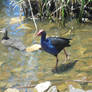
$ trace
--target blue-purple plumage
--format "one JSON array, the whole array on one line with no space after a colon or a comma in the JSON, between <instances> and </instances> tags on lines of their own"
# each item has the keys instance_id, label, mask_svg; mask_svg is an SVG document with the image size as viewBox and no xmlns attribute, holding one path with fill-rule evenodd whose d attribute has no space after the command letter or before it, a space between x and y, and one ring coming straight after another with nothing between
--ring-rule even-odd
<instances>
[{"instance_id":1,"label":"blue-purple plumage","mask_svg":"<svg viewBox=\"0 0 92 92\"><path fill-rule=\"evenodd\" d=\"M46 38L46 33L44 30L42 33L41 40L41 44L43 49L47 52L51 54L56 56L60 51L66 47L69 47L71 45L69 44L71 39L64 38L58 37L50 37Z\"/></svg>"},{"instance_id":2,"label":"blue-purple plumage","mask_svg":"<svg viewBox=\"0 0 92 92\"><path fill-rule=\"evenodd\" d=\"M55 69L57 70L58 61L58 57L57 57L60 51L63 50L64 50L64 52L66 56L67 59L68 55L65 50L64 48L67 47L71 46L70 45L70 41L71 39L64 38L58 37L50 37L46 38L46 33L42 28L37 34L37 36L41 35L41 45L43 49L44 50L49 53L55 56L56 56L56 64Z\"/></svg>"}]
</instances>

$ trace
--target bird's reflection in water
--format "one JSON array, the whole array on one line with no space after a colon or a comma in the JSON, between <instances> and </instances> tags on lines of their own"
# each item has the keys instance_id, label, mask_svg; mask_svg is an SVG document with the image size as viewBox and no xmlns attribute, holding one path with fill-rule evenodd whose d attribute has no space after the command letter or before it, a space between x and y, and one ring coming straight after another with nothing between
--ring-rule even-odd
<instances>
[{"instance_id":1,"label":"bird's reflection in water","mask_svg":"<svg viewBox=\"0 0 92 92\"><path fill-rule=\"evenodd\" d=\"M72 69L74 66L78 61L79 60L75 60L75 61L67 63L68 64L61 64L58 68L56 72L56 70L52 70L53 73L61 73L66 72Z\"/></svg>"}]
</instances>

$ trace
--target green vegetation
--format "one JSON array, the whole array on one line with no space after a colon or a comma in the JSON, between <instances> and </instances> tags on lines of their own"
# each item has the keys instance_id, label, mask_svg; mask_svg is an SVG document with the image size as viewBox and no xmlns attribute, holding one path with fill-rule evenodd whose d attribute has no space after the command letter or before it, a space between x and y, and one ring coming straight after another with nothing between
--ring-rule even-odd
<instances>
[{"instance_id":1,"label":"green vegetation","mask_svg":"<svg viewBox=\"0 0 92 92\"><path fill-rule=\"evenodd\" d=\"M61 24L65 25L65 23L72 19L77 19L78 21L78 22L82 23L80 22L84 22L87 20L85 19L92 20L92 0L11 0L11 3L15 3L15 8L17 4L18 5L19 5L23 11L26 18L31 17L30 3L31 3L34 16L35 16L41 20L47 19L48 20L51 22L51 21L53 22L57 22L57 20L59 24Z\"/></svg>"}]
</instances>

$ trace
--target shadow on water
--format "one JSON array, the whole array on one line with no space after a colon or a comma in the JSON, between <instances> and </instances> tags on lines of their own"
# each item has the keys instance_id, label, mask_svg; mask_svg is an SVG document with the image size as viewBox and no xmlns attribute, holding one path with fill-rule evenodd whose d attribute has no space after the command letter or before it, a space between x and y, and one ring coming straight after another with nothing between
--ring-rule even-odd
<instances>
[{"instance_id":1,"label":"shadow on water","mask_svg":"<svg viewBox=\"0 0 92 92\"><path fill-rule=\"evenodd\" d=\"M70 62L67 64L62 64L59 66L57 71L51 71L54 73L58 73L59 74L65 72L66 72L72 69L78 61L78 60L73 61L75 62Z\"/></svg>"}]
</instances>

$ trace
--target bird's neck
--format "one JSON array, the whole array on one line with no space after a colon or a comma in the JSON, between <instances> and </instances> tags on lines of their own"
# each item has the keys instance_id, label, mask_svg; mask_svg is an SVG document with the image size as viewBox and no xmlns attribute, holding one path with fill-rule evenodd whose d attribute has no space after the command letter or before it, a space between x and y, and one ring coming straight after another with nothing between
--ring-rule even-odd
<instances>
[{"instance_id":1,"label":"bird's neck","mask_svg":"<svg viewBox=\"0 0 92 92\"><path fill-rule=\"evenodd\" d=\"M41 39L41 43L42 42L46 40L46 33L44 33L46 32L42 33Z\"/></svg>"}]
</instances>

